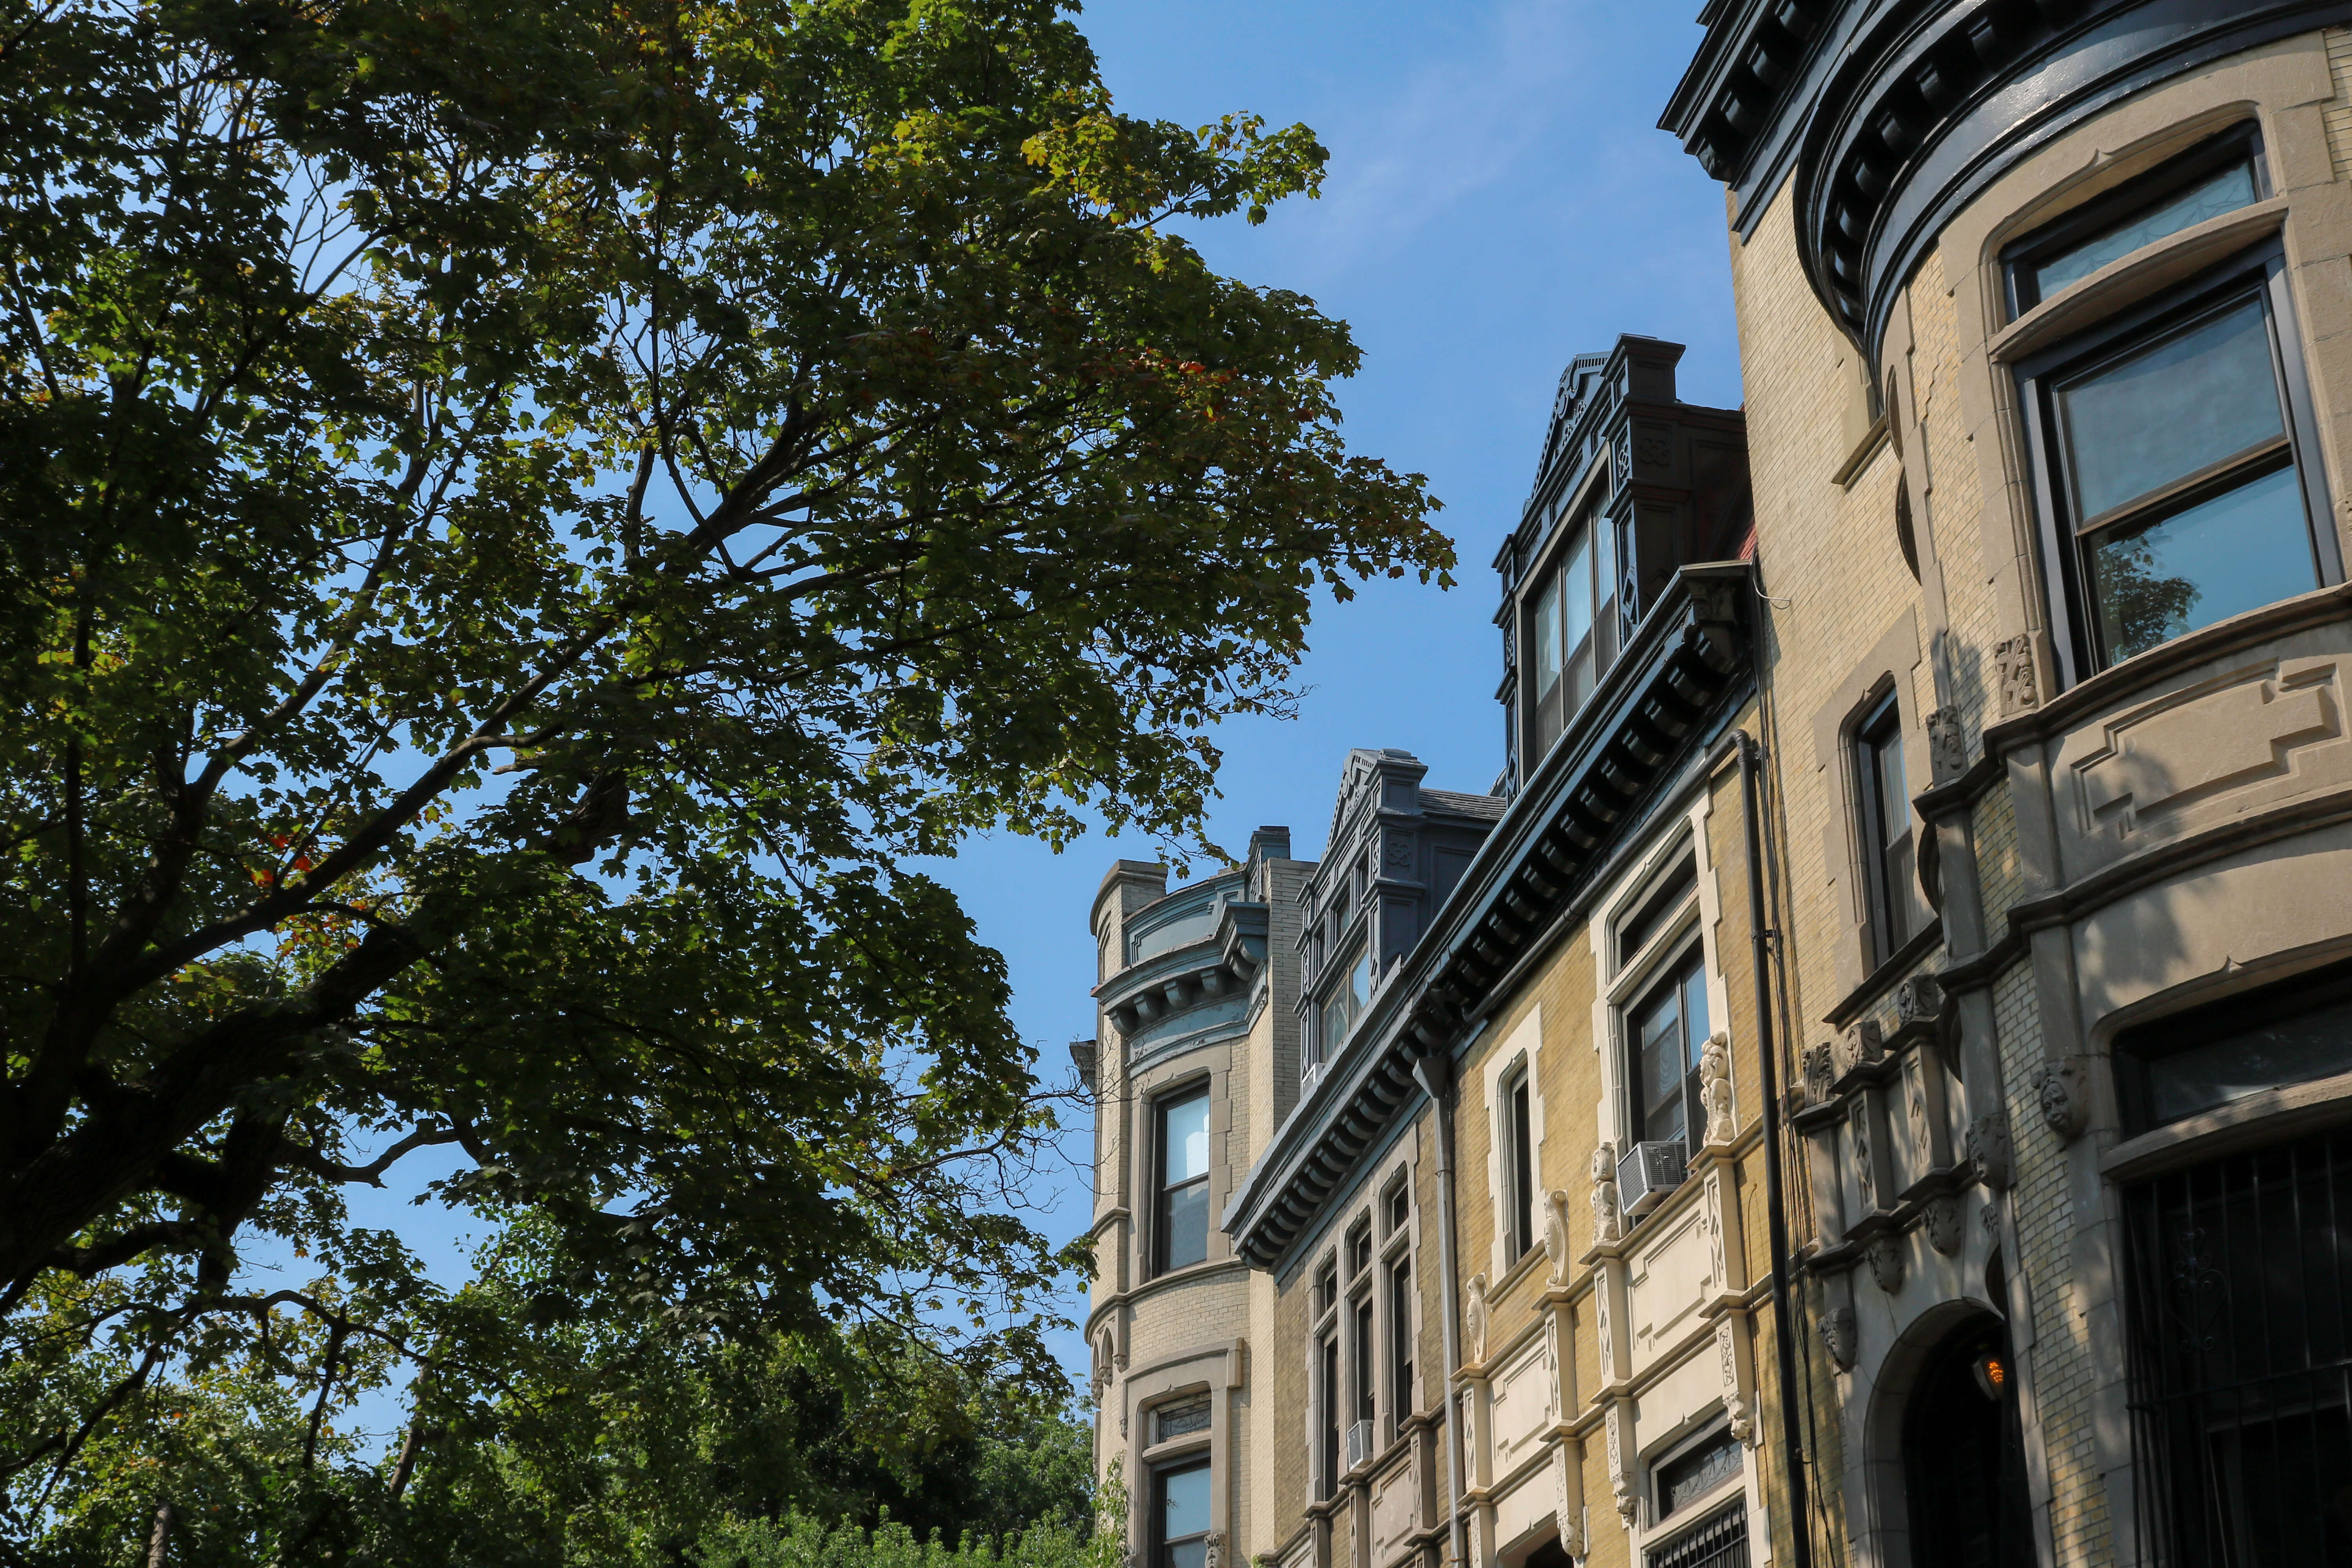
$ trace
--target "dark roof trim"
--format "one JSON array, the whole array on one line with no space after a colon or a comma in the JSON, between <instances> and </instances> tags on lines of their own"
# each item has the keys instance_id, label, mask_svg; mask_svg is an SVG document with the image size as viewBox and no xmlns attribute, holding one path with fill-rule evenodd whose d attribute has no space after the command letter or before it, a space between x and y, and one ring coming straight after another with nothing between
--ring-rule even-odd
<instances>
[{"instance_id":1,"label":"dark roof trim","mask_svg":"<svg viewBox=\"0 0 2352 1568\"><path fill-rule=\"evenodd\" d=\"M1338 1057L1285 1122L1225 1211L1222 1223L1244 1259L1271 1268L1311 1226L1319 1206L1344 1181L1402 1105L1418 1096L1411 1064L1423 1053L1454 1049L1523 957L1548 936L1559 913L1574 903L1656 785L1707 730L1706 721L1747 673L1753 584L1747 562L1688 565L1640 628L1575 726L1522 790L1394 979L1383 987Z\"/></svg>"}]
</instances>

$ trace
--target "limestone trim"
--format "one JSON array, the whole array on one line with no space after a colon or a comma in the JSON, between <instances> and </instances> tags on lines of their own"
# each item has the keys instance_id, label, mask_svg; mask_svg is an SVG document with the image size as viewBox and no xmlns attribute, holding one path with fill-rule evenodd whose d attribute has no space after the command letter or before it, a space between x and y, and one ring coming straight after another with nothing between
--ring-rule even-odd
<instances>
[{"instance_id":1,"label":"limestone trim","mask_svg":"<svg viewBox=\"0 0 2352 1568\"><path fill-rule=\"evenodd\" d=\"M2200 1163L2244 1148L2278 1142L2323 1127L2352 1121L2352 1072L2320 1080L2263 1090L2212 1110L2175 1122L2121 1142L2100 1157L2100 1174L2113 1183L2130 1182L2183 1165Z\"/></svg>"},{"instance_id":2,"label":"limestone trim","mask_svg":"<svg viewBox=\"0 0 2352 1568\"><path fill-rule=\"evenodd\" d=\"M2252 205L2199 224L2111 263L2051 297L1998 332L1987 344L1986 354L1996 363L2013 364L2201 271L2278 232L2286 221L2290 199L2275 195Z\"/></svg>"}]
</instances>

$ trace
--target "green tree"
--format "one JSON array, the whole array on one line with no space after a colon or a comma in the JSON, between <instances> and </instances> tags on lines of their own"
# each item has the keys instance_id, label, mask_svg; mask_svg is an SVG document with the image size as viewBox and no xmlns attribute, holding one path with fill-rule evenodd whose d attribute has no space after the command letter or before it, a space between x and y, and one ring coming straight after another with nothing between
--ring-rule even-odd
<instances>
[{"instance_id":1,"label":"green tree","mask_svg":"<svg viewBox=\"0 0 2352 1568\"><path fill-rule=\"evenodd\" d=\"M1222 279L1171 228L1314 191L1324 155L1307 133L1233 117L1198 132L1117 114L1074 24L1051 0L0 0L0 833L11 852L0 888L0 1352L19 1387L0 1474L20 1521L160 1378L271 1377L299 1417L420 1362L427 1400L498 1376L517 1335L433 1289L396 1237L351 1226L341 1194L432 1145L463 1159L432 1195L501 1226L530 1215L547 1262L534 1315L617 1306L680 1334L789 1334L876 1320L1012 1324L1071 1263L997 1201L1052 1121L1006 1012L1003 969L943 889L903 866L992 824L1061 844L1087 821L1196 842L1225 716L1280 710L1318 589L1451 566L1422 481L1344 449L1331 388L1359 363L1347 331L1298 296ZM254 1246L288 1263L283 1287L254 1286ZM995 1352L1035 1367L1037 1340L1014 1332Z\"/></svg>"}]
</instances>

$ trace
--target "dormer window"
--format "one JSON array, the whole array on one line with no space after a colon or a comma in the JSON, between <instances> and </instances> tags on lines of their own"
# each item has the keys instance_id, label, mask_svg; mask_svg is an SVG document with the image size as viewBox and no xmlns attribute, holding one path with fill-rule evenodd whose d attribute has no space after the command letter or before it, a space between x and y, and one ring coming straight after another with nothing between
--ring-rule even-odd
<instances>
[{"instance_id":1,"label":"dormer window","mask_svg":"<svg viewBox=\"0 0 2352 1568\"><path fill-rule=\"evenodd\" d=\"M1615 565L1610 529L1599 514L1600 498L1595 496L1569 528L1547 563L1530 579L1527 630L1530 763L1540 759L1564 731L1570 720L1591 698L1614 653Z\"/></svg>"},{"instance_id":2,"label":"dormer window","mask_svg":"<svg viewBox=\"0 0 2352 1568\"><path fill-rule=\"evenodd\" d=\"M1333 1058L1368 1000L1371 981L1370 952L1359 947L1322 1005L1320 1031L1320 1059L1327 1061Z\"/></svg>"}]
</instances>

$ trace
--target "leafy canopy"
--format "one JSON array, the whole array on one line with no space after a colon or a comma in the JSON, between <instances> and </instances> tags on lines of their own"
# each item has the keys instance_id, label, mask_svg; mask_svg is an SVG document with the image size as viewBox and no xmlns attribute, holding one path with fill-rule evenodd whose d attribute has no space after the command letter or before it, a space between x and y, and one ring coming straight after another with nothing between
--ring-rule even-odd
<instances>
[{"instance_id":1,"label":"leafy canopy","mask_svg":"<svg viewBox=\"0 0 2352 1568\"><path fill-rule=\"evenodd\" d=\"M994 955L943 889L903 865L992 825L1064 843L1087 820L1196 843L1225 716L1282 710L1314 597L1374 574L1443 578L1453 562L1422 480L1345 450L1330 388L1359 363L1347 331L1301 297L1216 276L1170 225L1264 209L1317 185L1324 154L1307 132L1236 116L1198 131L1118 115L1065 6L1036 0L0 0L0 833L10 852L0 887L0 1354L53 1373L0 1478L52 1475L163 1367L247 1354L285 1311L310 1321L320 1398L378 1358L491 1377L496 1336L450 1310L395 1237L351 1226L340 1194L426 1147L457 1163L432 1193L490 1223L546 1226L544 1315L593 1298L688 1334L956 1313L997 1325L1066 1267L1005 1199L1049 1123ZM251 1284L256 1245L310 1279L266 1292ZM128 1370L110 1381L68 1375L101 1341Z\"/></svg>"}]
</instances>

